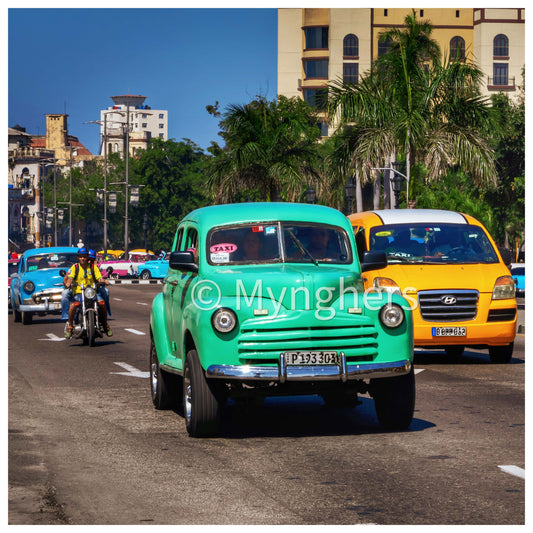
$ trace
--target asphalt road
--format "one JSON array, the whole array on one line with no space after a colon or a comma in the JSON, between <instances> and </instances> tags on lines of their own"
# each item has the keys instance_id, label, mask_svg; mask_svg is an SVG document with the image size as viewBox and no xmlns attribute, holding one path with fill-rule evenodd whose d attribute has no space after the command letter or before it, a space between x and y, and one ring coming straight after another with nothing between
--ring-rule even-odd
<instances>
[{"instance_id":1,"label":"asphalt road","mask_svg":"<svg viewBox=\"0 0 533 533\"><path fill-rule=\"evenodd\" d=\"M363 396L361 405L354 409L327 409L318 397L268 399L262 407L248 410L231 407L224 411L224 429L219 439L192 439L187 436L183 419L176 411L155 411L150 400L148 376L149 327L148 318L152 298L161 288L155 285L118 285L111 288L113 338L99 340L94 349L62 338L63 324L58 320L38 317L32 325L15 324L9 314L9 524L303 524L523 524L525 520L524 334L518 334L511 365L490 365L487 353L468 350L460 361L447 361L443 352L415 352L417 395L415 418L408 431L388 434L379 429L371 398Z\"/></svg>"}]
</instances>

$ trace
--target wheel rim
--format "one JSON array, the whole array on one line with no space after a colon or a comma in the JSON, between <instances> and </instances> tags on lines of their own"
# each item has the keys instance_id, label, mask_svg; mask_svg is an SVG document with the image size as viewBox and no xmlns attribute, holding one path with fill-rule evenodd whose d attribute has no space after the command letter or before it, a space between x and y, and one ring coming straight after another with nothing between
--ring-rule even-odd
<instances>
[{"instance_id":1,"label":"wheel rim","mask_svg":"<svg viewBox=\"0 0 533 533\"><path fill-rule=\"evenodd\" d=\"M190 378L190 370L187 364L184 370L183 381L184 399L183 404L185 417L187 425L189 425L191 420L192 400L192 390Z\"/></svg>"}]
</instances>

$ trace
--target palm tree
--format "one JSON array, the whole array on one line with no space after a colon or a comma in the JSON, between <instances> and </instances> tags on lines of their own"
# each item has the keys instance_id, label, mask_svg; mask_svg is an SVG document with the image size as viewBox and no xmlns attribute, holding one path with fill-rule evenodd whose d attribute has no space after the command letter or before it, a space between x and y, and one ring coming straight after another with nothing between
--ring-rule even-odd
<instances>
[{"instance_id":1,"label":"palm tree","mask_svg":"<svg viewBox=\"0 0 533 533\"><path fill-rule=\"evenodd\" d=\"M225 147L212 159L209 170L208 188L216 202L231 202L245 191L263 200L272 201L280 194L289 200L297 200L308 187L311 180L319 180L319 175L315 167L317 144L320 132L316 124L317 120L308 104L299 99L280 96L276 101L270 102L261 97L245 105L230 105L223 115L221 135L226 143Z\"/></svg>"},{"instance_id":2,"label":"palm tree","mask_svg":"<svg viewBox=\"0 0 533 533\"><path fill-rule=\"evenodd\" d=\"M492 151L481 133L490 117L489 101L480 97L479 84L481 71L474 66L458 59L441 61L439 47L431 38L431 25L427 22L418 22L414 11L405 18L405 28L385 31L379 38L392 43L387 53L380 57L358 86L335 82L330 85L330 116L339 122L339 133L345 140L345 150L351 153L351 164L357 163L363 167L378 167L392 157L403 156L406 161L408 186L412 164L424 162L428 169L428 179L437 179L446 168L459 165L465 170L471 171L476 183L493 181L495 173Z\"/></svg>"}]
</instances>

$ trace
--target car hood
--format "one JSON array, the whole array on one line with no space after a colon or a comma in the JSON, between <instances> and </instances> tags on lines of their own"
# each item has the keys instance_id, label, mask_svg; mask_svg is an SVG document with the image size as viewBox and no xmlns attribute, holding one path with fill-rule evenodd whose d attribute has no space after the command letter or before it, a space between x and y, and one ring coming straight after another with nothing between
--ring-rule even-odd
<instances>
[{"instance_id":1,"label":"car hood","mask_svg":"<svg viewBox=\"0 0 533 533\"><path fill-rule=\"evenodd\" d=\"M316 308L317 304L326 302L330 304L339 297L340 291L354 286L359 292L363 292L360 274L353 270L352 265L344 267L340 266L319 265L283 264L281 265L268 265L262 266L225 268L215 269L214 275L209 276L209 281L218 285L222 296L247 298L249 302L252 296L274 300L287 308L298 309Z\"/></svg>"},{"instance_id":2,"label":"car hood","mask_svg":"<svg viewBox=\"0 0 533 533\"><path fill-rule=\"evenodd\" d=\"M422 290L457 289L474 289L482 293L492 293L497 276L510 275L507 269L502 263L492 263L490 264L463 264L459 265L445 264L389 264L387 269L373 272L373 277L386 277L396 281L402 292L408 288L414 288L417 292Z\"/></svg>"}]
</instances>

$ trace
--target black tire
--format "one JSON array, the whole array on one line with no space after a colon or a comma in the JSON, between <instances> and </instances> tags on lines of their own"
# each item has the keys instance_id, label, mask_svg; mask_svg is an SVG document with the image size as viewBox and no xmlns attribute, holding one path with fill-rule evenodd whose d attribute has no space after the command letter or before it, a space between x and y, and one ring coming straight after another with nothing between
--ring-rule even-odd
<instances>
[{"instance_id":1,"label":"black tire","mask_svg":"<svg viewBox=\"0 0 533 533\"><path fill-rule=\"evenodd\" d=\"M150 349L150 377L151 397L155 408L159 410L164 410L176 407L181 399L181 387L179 387L182 379L177 376L165 372L160 366L154 341L152 337Z\"/></svg>"},{"instance_id":2,"label":"black tire","mask_svg":"<svg viewBox=\"0 0 533 533\"><path fill-rule=\"evenodd\" d=\"M217 435L220 425L220 405L208 381L206 380L205 373L200 363L196 350L190 350L187 354L184 367L183 386L183 407L186 424L186 429L191 437L205 437Z\"/></svg>"},{"instance_id":3,"label":"black tire","mask_svg":"<svg viewBox=\"0 0 533 533\"><path fill-rule=\"evenodd\" d=\"M407 429L413 418L415 402L415 383L414 370L412 367L410 373L402 376L374 380L372 384L372 395L374 398L376 412L380 425L387 430L403 430Z\"/></svg>"},{"instance_id":4,"label":"black tire","mask_svg":"<svg viewBox=\"0 0 533 533\"><path fill-rule=\"evenodd\" d=\"M95 316L94 311L90 310L87 313L87 342L90 347L92 347L95 345L96 331L95 320Z\"/></svg>"},{"instance_id":5,"label":"black tire","mask_svg":"<svg viewBox=\"0 0 533 533\"><path fill-rule=\"evenodd\" d=\"M447 346L449 347L445 347L446 356L449 358L453 359L457 359L461 357L464 351L465 347L463 346Z\"/></svg>"},{"instance_id":6,"label":"black tire","mask_svg":"<svg viewBox=\"0 0 533 533\"><path fill-rule=\"evenodd\" d=\"M143 270L140 275L140 279L147 280L151 279L151 275L149 270Z\"/></svg>"},{"instance_id":7,"label":"black tire","mask_svg":"<svg viewBox=\"0 0 533 533\"><path fill-rule=\"evenodd\" d=\"M498 364L506 364L511 362L514 345L514 342L504 346L495 346L489 347L489 354L491 363Z\"/></svg>"},{"instance_id":8,"label":"black tire","mask_svg":"<svg viewBox=\"0 0 533 533\"><path fill-rule=\"evenodd\" d=\"M14 306L16 305L12 305L13 317L14 322L16 323L20 323L22 320L22 313Z\"/></svg>"},{"instance_id":9,"label":"black tire","mask_svg":"<svg viewBox=\"0 0 533 533\"><path fill-rule=\"evenodd\" d=\"M33 320L33 312L23 311L21 313L21 318L22 322L24 325L28 325L32 324Z\"/></svg>"}]
</instances>

